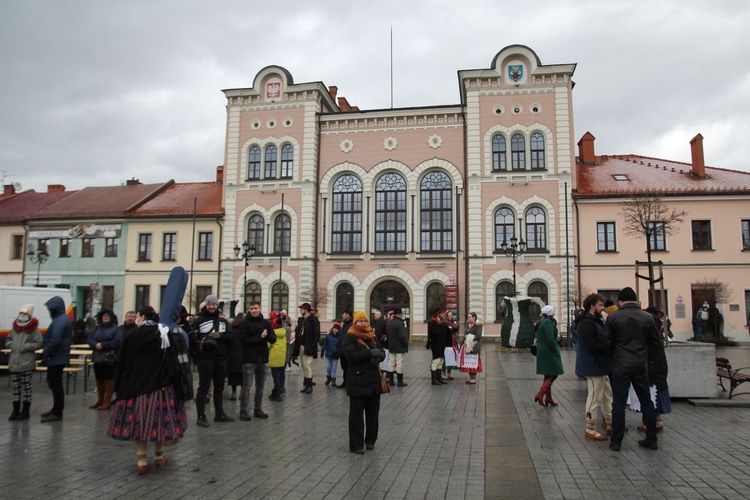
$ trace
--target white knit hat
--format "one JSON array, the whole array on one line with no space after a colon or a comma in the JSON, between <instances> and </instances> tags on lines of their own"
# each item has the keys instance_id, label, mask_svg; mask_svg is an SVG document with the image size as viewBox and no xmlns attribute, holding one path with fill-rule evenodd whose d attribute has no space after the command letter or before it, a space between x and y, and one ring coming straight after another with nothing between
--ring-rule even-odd
<instances>
[{"instance_id":1,"label":"white knit hat","mask_svg":"<svg viewBox=\"0 0 750 500\"><path fill-rule=\"evenodd\" d=\"M19 311L20 314L25 314L31 317L33 317L34 305L32 304L24 304Z\"/></svg>"},{"instance_id":2,"label":"white knit hat","mask_svg":"<svg viewBox=\"0 0 750 500\"><path fill-rule=\"evenodd\" d=\"M555 313L555 311L554 307L550 305L545 305L541 310L541 315L549 317L553 317Z\"/></svg>"}]
</instances>

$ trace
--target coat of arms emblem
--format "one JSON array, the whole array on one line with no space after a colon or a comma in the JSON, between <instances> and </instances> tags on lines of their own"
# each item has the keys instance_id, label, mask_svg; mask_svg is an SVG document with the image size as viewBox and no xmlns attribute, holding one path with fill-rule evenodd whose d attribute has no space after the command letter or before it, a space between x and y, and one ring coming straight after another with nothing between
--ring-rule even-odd
<instances>
[{"instance_id":1,"label":"coat of arms emblem","mask_svg":"<svg viewBox=\"0 0 750 500\"><path fill-rule=\"evenodd\" d=\"M523 65L508 65L508 76L513 82L517 82L521 80L523 76Z\"/></svg>"}]
</instances>

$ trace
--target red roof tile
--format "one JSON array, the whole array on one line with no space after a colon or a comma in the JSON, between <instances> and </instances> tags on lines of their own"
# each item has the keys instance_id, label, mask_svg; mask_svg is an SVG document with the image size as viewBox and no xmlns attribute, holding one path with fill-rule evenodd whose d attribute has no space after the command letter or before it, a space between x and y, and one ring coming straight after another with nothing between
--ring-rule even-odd
<instances>
[{"instance_id":1,"label":"red roof tile","mask_svg":"<svg viewBox=\"0 0 750 500\"><path fill-rule=\"evenodd\" d=\"M108 217L123 217L125 212L144 200L148 199L175 182L171 180L165 183L155 184L139 184L116 186L88 187L76 192L67 198L57 203L53 207L49 207L34 214L35 219L101 218Z\"/></svg>"},{"instance_id":2,"label":"red roof tile","mask_svg":"<svg viewBox=\"0 0 750 500\"><path fill-rule=\"evenodd\" d=\"M76 191L48 192L39 193L29 190L8 197L0 198L0 224L18 224L29 218L36 215L36 213L67 198L76 193Z\"/></svg>"},{"instance_id":3,"label":"red roof tile","mask_svg":"<svg viewBox=\"0 0 750 500\"><path fill-rule=\"evenodd\" d=\"M193 215L194 205L194 200L197 199L196 212L198 216L220 216L224 215L223 204L222 184L214 182L204 182L200 183L175 183L157 195L129 211L127 215L133 217L184 216Z\"/></svg>"},{"instance_id":4,"label":"red roof tile","mask_svg":"<svg viewBox=\"0 0 750 500\"><path fill-rule=\"evenodd\" d=\"M577 157L577 188L576 197L620 196L629 196L635 194L653 194L673 196L729 194L750 194L750 172L736 171L705 166L705 178L700 178L692 174L692 165L688 163L678 162L637 155L622 155L618 156L596 156L597 165L582 165ZM627 180L618 181L613 177L618 174L627 176Z\"/></svg>"}]
</instances>

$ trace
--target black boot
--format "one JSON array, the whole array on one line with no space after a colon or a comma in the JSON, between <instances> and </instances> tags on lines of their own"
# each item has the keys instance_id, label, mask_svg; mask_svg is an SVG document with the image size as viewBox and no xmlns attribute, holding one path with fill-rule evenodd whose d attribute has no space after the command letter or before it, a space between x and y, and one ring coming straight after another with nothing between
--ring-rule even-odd
<instances>
[{"instance_id":1,"label":"black boot","mask_svg":"<svg viewBox=\"0 0 750 500\"><path fill-rule=\"evenodd\" d=\"M437 377L437 373L435 370L431 370L431 385L442 385L438 382Z\"/></svg>"},{"instance_id":2,"label":"black boot","mask_svg":"<svg viewBox=\"0 0 750 500\"><path fill-rule=\"evenodd\" d=\"M269 400L278 402L282 400L281 393L275 389L273 389L270 396L269 395Z\"/></svg>"},{"instance_id":3,"label":"black boot","mask_svg":"<svg viewBox=\"0 0 750 500\"><path fill-rule=\"evenodd\" d=\"M327 375L325 385L328 386L331 382L331 378L332 377L328 376Z\"/></svg>"},{"instance_id":4,"label":"black boot","mask_svg":"<svg viewBox=\"0 0 750 500\"><path fill-rule=\"evenodd\" d=\"M390 386L395 386L394 377L394 373L392 372L387 372L387 378Z\"/></svg>"},{"instance_id":5,"label":"black boot","mask_svg":"<svg viewBox=\"0 0 750 500\"><path fill-rule=\"evenodd\" d=\"M307 394L311 394L313 391L313 379L311 378L309 378L305 380L307 382L305 390L303 392Z\"/></svg>"},{"instance_id":6,"label":"black boot","mask_svg":"<svg viewBox=\"0 0 750 500\"><path fill-rule=\"evenodd\" d=\"M30 418L30 402L23 402L22 409L18 416L15 420L26 420Z\"/></svg>"},{"instance_id":7,"label":"black boot","mask_svg":"<svg viewBox=\"0 0 750 500\"><path fill-rule=\"evenodd\" d=\"M13 409L11 414L8 419L9 421L13 421L18 419L20 408L20 401L13 401L12 403Z\"/></svg>"},{"instance_id":8,"label":"black boot","mask_svg":"<svg viewBox=\"0 0 750 500\"><path fill-rule=\"evenodd\" d=\"M448 383L445 381L443 379L441 370L436 370L436 377L439 384L447 385Z\"/></svg>"},{"instance_id":9,"label":"black boot","mask_svg":"<svg viewBox=\"0 0 750 500\"><path fill-rule=\"evenodd\" d=\"M308 378L304 378L303 385L304 383L304 388L299 392L303 393L308 393Z\"/></svg>"},{"instance_id":10,"label":"black boot","mask_svg":"<svg viewBox=\"0 0 750 500\"><path fill-rule=\"evenodd\" d=\"M404 383L403 380L403 375L402 373L398 373L397 375L398 383L398 387L404 387L408 385L409 384Z\"/></svg>"}]
</instances>

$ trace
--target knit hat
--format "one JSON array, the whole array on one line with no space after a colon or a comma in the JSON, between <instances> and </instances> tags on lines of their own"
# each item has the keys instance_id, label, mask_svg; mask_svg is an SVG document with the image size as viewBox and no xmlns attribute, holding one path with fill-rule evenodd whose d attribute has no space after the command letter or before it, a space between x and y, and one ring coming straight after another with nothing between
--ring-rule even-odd
<instances>
[{"instance_id":1,"label":"knit hat","mask_svg":"<svg viewBox=\"0 0 750 500\"><path fill-rule=\"evenodd\" d=\"M550 305L545 305L541 310L541 314L542 316L553 317L555 313L555 311L554 307Z\"/></svg>"},{"instance_id":2,"label":"knit hat","mask_svg":"<svg viewBox=\"0 0 750 500\"><path fill-rule=\"evenodd\" d=\"M632 302L637 301L637 296L634 290L630 287L626 287L619 291L618 297L618 301L623 302Z\"/></svg>"},{"instance_id":3,"label":"knit hat","mask_svg":"<svg viewBox=\"0 0 750 500\"><path fill-rule=\"evenodd\" d=\"M205 303L206 305L210 304L214 304L218 305L220 303L219 302L218 298L214 295L208 295L205 300Z\"/></svg>"},{"instance_id":4,"label":"knit hat","mask_svg":"<svg viewBox=\"0 0 750 500\"><path fill-rule=\"evenodd\" d=\"M29 304L24 304L19 311L20 314L25 314L31 317L33 316L34 306L35 305Z\"/></svg>"},{"instance_id":5,"label":"knit hat","mask_svg":"<svg viewBox=\"0 0 750 500\"><path fill-rule=\"evenodd\" d=\"M335 322L332 327L333 330L334 328L340 331L342 327L341 323L337 322Z\"/></svg>"},{"instance_id":6,"label":"knit hat","mask_svg":"<svg viewBox=\"0 0 750 500\"><path fill-rule=\"evenodd\" d=\"M367 320L369 324L369 320L366 313L362 311L355 311L353 317L353 323L355 324L360 320Z\"/></svg>"}]
</instances>

